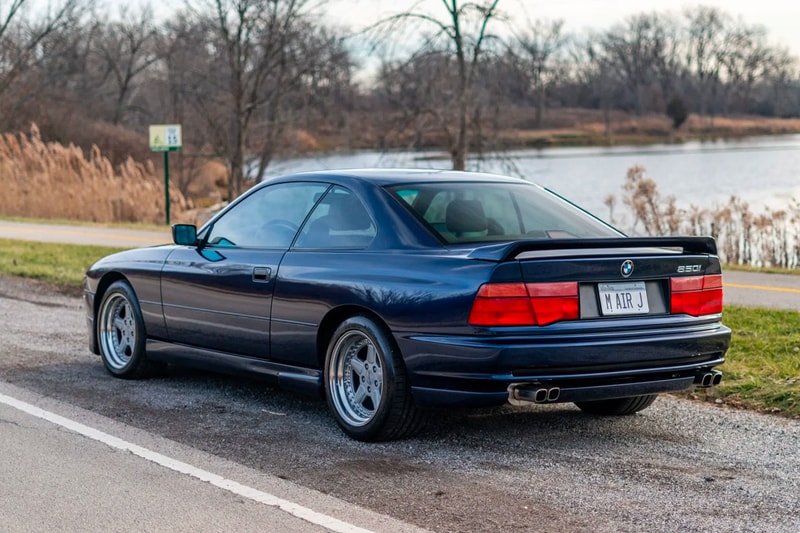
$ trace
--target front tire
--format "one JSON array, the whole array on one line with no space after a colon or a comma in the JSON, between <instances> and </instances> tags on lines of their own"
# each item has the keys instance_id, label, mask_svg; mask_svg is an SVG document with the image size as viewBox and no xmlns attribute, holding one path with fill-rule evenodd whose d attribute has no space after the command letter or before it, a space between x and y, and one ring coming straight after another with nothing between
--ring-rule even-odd
<instances>
[{"instance_id":1,"label":"front tire","mask_svg":"<svg viewBox=\"0 0 800 533\"><path fill-rule=\"evenodd\" d=\"M654 402L658 394L631 397L596 401L575 402L575 405L585 412L593 415L610 416L619 416L630 415L640 411L648 407Z\"/></svg>"},{"instance_id":2,"label":"front tire","mask_svg":"<svg viewBox=\"0 0 800 533\"><path fill-rule=\"evenodd\" d=\"M102 360L107 371L116 377L127 379L135 379L144 377L153 371L154 364L146 358L145 349L146 333L138 300L133 290L127 282L120 280L111 284L106 291L100 305L96 322L96 332Z\"/></svg>"},{"instance_id":3,"label":"front tire","mask_svg":"<svg viewBox=\"0 0 800 533\"><path fill-rule=\"evenodd\" d=\"M327 403L339 426L352 438L363 441L379 441L406 437L418 431L424 423L423 416L419 409L414 405L401 355L389 333L367 316L354 316L344 321L334 332L328 348L325 364L325 392Z\"/></svg>"}]
</instances>

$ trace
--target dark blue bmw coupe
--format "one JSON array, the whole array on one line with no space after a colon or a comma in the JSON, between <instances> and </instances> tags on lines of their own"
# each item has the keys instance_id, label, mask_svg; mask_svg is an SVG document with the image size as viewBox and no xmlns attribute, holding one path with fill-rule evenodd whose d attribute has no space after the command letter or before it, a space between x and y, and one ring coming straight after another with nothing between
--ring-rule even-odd
<instances>
[{"instance_id":1,"label":"dark blue bmw coupe","mask_svg":"<svg viewBox=\"0 0 800 533\"><path fill-rule=\"evenodd\" d=\"M574 402L581 410L598 415L626 415L647 408L660 393L718 384L722 374L712 369L723 362L731 331L722 324L722 277L714 240L706 237L630 238L557 195L523 180L485 174L414 170L361 170L306 173L276 178L252 188L199 230L189 224L173 226L174 244L127 251L104 258L89 269L84 286L91 350L100 355L109 373L121 378L140 378L166 363L265 377L287 387L324 395L338 424L350 437L367 441L406 437L421 428L428 406L487 406L511 402Z\"/></svg>"}]
</instances>

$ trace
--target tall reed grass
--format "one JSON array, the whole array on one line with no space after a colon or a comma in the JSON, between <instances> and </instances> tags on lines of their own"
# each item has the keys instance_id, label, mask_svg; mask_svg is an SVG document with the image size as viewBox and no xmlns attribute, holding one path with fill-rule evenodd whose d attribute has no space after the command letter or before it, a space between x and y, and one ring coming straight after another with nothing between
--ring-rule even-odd
<instances>
[{"instance_id":1,"label":"tall reed grass","mask_svg":"<svg viewBox=\"0 0 800 533\"><path fill-rule=\"evenodd\" d=\"M0 134L0 215L103 222L124 222L165 223L165 203L163 181L157 176L152 163L141 164L130 158L115 168L95 145L87 155L77 146L42 141L38 128L34 123L29 134ZM178 215L190 206L178 189L170 186L171 212Z\"/></svg>"},{"instance_id":2,"label":"tall reed grass","mask_svg":"<svg viewBox=\"0 0 800 533\"><path fill-rule=\"evenodd\" d=\"M616 204L616 198L612 196L606 199L606 205L611 208L613 222L635 234L660 235L710 235L716 239L720 258L724 263L760 267L797 268L800 264L800 202L793 199L785 209L767 209L762 213L754 213L747 202L735 196L731 197L727 205L702 208L692 205L688 208L679 207L674 196L662 197L654 180L646 176L644 167L634 166L628 170L623 187L623 204L629 208L633 216L632 223L613 219L613 208Z\"/></svg>"}]
</instances>

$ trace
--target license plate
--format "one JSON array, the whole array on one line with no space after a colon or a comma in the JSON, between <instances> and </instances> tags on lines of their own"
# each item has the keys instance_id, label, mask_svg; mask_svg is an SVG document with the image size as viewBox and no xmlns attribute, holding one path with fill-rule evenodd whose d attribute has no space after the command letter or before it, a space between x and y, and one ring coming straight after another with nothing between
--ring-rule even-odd
<instances>
[{"instance_id":1,"label":"license plate","mask_svg":"<svg viewBox=\"0 0 800 533\"><path fill-rule=\"evenodd\" d=\"M646 289L645 282L641 281L635 282L609 283L602 283L598 284L598 288L600 300L600 307L602 315L628 315L645 314L649 312L649 308Z\"/></svg>"}]
</instances>

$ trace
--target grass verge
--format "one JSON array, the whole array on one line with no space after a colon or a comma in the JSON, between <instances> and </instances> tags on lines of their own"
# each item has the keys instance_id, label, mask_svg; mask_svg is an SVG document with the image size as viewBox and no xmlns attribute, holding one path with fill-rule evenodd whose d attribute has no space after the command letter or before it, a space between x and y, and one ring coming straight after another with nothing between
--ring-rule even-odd
<instances>
[{"instance_id":1,"label":"grass verge","mask_svg":"<svg viewBox=\"0 0 800 533\"><path fill-rule=\"evenodd\" d=\"M727 306L724 311L724 321L734 332L726 363L720 368L725 375L721 385L705 392L701 388L690 396L728 404L737 407L780 414L800 419L800 312ZM0 239L0 275L10 275L36 279L50 283L67 292L74 293L79 290L86 269L99 258L122 249L110 247L46 243Z\"/></svg>"},{"instance_id":2,"label":"grass verge","mask_svg":"<svg viewBox=\"0 0 800 533\"><path fill-rule=\"evenodd\" d=\"M704 394L700 388L696 394L711 400L720 400L726 404L765 412L780 413L793 418L800 418L800 313L792 311L771 310L736 306L728 306L724 308L723 321L733 332L732 343L726 357L726 363L719 368L725 373L721 385Z\"/></svg>"},{"instance_id":3,"label":"grass verge","mask_svg":"<svg viewBox=\"0 0 800 533\"><path fill-rule=\"evenodd\" d=\"M89 266L106 255L122 250L122 248L86 245L76 245L56 243L46 243L6 239L0 239L0 275L11 275L39 280L56 285L60 288L72 291L77 290L81 285L83 277Z\"/></svg>"}]
</instances>

